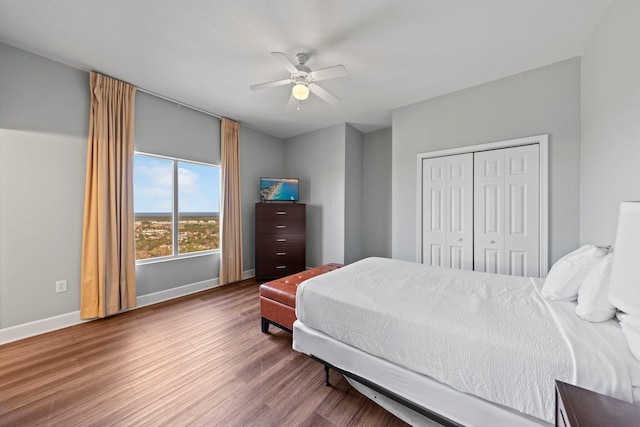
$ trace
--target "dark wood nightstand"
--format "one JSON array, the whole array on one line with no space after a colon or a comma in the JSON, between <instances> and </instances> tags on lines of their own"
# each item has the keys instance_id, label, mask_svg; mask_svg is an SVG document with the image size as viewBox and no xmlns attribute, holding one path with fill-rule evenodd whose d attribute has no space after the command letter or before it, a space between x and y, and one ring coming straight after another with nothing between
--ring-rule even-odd
<instances>
[{"instance_id":1,"label":"dark wood nightstand","mask_svg":"<svg viewBox=\"0 0 640 427\"><path fill-rule=\"evenodd\" d=\"M614 398L556 380L556 426L560 427L631 426L640 426L640 407Z\"/></svg>"}]
</instances>

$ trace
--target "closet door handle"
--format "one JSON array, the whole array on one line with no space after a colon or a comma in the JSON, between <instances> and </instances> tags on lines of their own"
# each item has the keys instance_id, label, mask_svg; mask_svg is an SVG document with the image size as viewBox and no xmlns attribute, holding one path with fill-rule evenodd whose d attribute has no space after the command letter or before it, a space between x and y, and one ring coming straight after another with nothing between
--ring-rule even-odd
<instances>
[{"instance_id":1,"label":"closet door handle","mask_svg":"<svg viewBox=\"0 0 640 427\"><path fill-rule=\"evenodd\" d=\"M274 255L279 256L283 256L287 254L286 252L276 252L276 254Z\"/></svg>"},{"instance_id":2,"label":"closet door handle","mask_svg":"<svg viewBox=\"0 0 640 427\"><path fill-rule=\"evenodd\" d=\"M276 269L286 269L286 266L276 266Z\"/></svg>"},{"instance_id":3,"label":"closet door handle","mask_svg":"<svg viewBox=\"0 0 640 427\"><path fill-rule=\"evenodd\" d=\"M287 240L288 239L281 238L280 239L276 239L276 242L286 242Z\"/></svg>"},{"instance_id":4,"label":"closet door handle","mask_svg":"<svg viewBox=\"0 0 640 427\"><path fill-rule=\"evenodd\" d=\"M279 215L285 215L288 213L285 211L276 211L276 214Z\"/></svg>"},{"instance_id":5,"label":"closet door handle","mask_svg":"<svg viewBox=\"0 0 640 427\"><path fill-rule=\"evenodd\" d=\"M276 225L276 228L281 229L285 229L286 227L286 225Z\"/></svg>"}]
</instances>

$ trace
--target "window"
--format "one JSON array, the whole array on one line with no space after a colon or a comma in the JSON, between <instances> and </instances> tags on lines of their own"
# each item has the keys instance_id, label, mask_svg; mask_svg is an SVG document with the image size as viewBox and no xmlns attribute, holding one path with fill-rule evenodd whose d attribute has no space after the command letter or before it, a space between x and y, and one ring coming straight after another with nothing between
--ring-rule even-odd
<instances>
[{"instance_id":1,"label":"window","mask_svg":"<svg viewBox=\"0 0 640 427\"><path fill-rule=\"evenodd\" d=\"M197 253L208 253L219 248L219 213L220 171L218 166L144 154L134 154L134 199L135 221L136 260L143 260L171 258Z\"/></svg>"}]
</instances>

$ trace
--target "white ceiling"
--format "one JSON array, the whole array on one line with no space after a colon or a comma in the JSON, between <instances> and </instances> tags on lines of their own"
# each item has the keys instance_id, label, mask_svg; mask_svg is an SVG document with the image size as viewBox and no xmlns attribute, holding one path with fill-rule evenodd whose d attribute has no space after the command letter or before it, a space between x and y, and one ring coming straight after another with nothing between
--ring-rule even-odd
<instances>
[{"instance_id":1,"label":"white ceiling","mask_svg":"<svg viewBox=\"0 0 640 427\"><path fill-rule=\"evenodd\" d=\"M611 0L217 0L63 0L0 0L0 41L85 70L95 70L181 102L231 119L282 139L347 121L363 133L391 126L392 109L581 55ZM313 70L344 63L349 76L320 83L343 101L334 107L311 95L298 112L284 112L290 93L289 85L251 92L250 85L289 77L287 72L269 53L278 50L293 58L298 51L311 54L307 65Z\"/></svg>"}]
</instances>

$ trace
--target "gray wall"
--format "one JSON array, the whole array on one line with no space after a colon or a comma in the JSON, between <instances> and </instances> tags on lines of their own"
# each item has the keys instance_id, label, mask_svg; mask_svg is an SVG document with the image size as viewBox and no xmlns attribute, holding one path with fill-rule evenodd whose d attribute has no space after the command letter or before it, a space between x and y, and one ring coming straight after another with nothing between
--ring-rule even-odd
<instances>
[{"instance_id":1,"label":"gray wall","mask_svg":"<svg viewBox=\"0 0 640 427\"><path fill-rule=\"evenodd\" d=\"M0 43L0 329L79 311L79 287L89 106L89 77L87 73ZM220 154L219 121L212 117L138 91L136 95L136 150L219 164ZM257 200L257 176L282 174L282 141L240 126L241 160L245 270L253 268L253 248L252 222L245 219L253 214L252 204ZM215 279L218 275L219 254L136 266L138 296L189 284ZM55 280L68 279L68 292L55 294Z\"/></svg>"},{"instance_id":2,"label":"gray wall","mask_svg":"<svg viewBox=\"0 0 640 427\"><path fill-rule=\"evenodd\" d=\"M392 112L392 254L395 258L416 261L416 153L549 133L549 174L550 198L549 202L550 262L554 261L579 245L580 143L580 58L575 58L398 109Z\"/></svg>"},{"instance_id":3,"label":"gray wall","mask_svg":"<svg viewBox=\"0 0 640 427\"><path fill-rule=\"evenodd\" d=\"M214 117L139 91L136 93L135 120L135 151L221 165L221 151L220 120Z\"/></svg>"},{"instance_id":4,"label":"gray wall","mask_svg":"<svg viewBox=\"0 0 640 427\"><path fill-rule=\"evenodd\" d=\"M383 221L372 221L372 228L367 228L365 220L369 213L364 208L365 170L367 166L365 162L365 135L348 124L341 124L285 140L284 155L284 170L286 176L301 178L300 200L307 204L307 267L314 267L328 262L349 263L362 259L365 255L364 243L366 235L377 241L378 247L383 247L389 227L385 228ZM369 176L373 177L390 170L390 162L379 170L376 165L369 169ZM381 201L390 202L389 191L383 189ZM386 157L378 152L380 148L376 146L371 156L380 159ZM390 133L387 132L387 142L390 149ZM377 207L378 211L385 211L387 207ZM379 137L373 137L374 142L380 141ZM372 179L372 184L381 180ZM377 255L384 254L384 248Z\"/></svg>"},{"instance_id":5,"label":"gray wall","mask_svg":"<svg viewBox=\"0 0 640 427\"><path fill-rule=\"evenodd\" d=\"M79 285L84 197L86 153L89 115L89 81L88 74L0 43L0 329L73 311L79 309ZM68 292L55 294L55 280L68 279Z\"/></svg>"},{"instance_id":6,"label":"gray wall","mask_svg":"<svg viewBox=\"0 0 640 427\"><path fill-rule=\"evenodd\" d=\"M343 263L345 258L344 246L345 234L345 125L342 124L284 140L284 174L289 177L300 177L300 201L307 204L306 257L306 266L313 267L330 262Z\"/></svg>"},{"instance_id":7,"label":"gray wall","mask_svg":"<svg viewBox=\"0 0 640 427\"><path fill-rule=\"evenodd\" d=\"M254 255L255 251L255 203L259 201L259 177L280 177L284 175L283 164L283 140L271 137L241 125L240 130L240 146L242 195L243 241L243 267L245 271L255 269Z\"/></svg>"},{"instance_id":8,"label":"gray wall","mask_svg":"<svg viewBox=\"0 0 640 427\"><path fill-rule=\"evenodd\" d=\"M363 144L364 138L363 134L351 126L346 124L345 129L345 250L344 263L351 263L363 258Z\"/></svg>"},{"instance_id":9,"label":"gray wall","mask_svg":"<svg viewBox=\"0 0 640 427\"><path fill-rule=\"evenodd\" d=\"M636 0L613 0L582 57L582 135L581 168L581 228L580 239L582 243L596 243L609 244L614 243L619 203L623 201L640 200L640 50L637 45L640 38L640 27L637 20L640 15L640 3Z\"/></svg>"},{"instance_id":10,"label":"gray wall","mask_svg":"<svg viewBox=\"0 0 640 427\"><path fill-rule=\"evenodd\" d=\"M365 134L363 146L363 211L362 220L363 234L362 239L363 257L377 256L386 257L391 257L391 166L392 132L390 127L382 130Z\"/></svg>"}]
</instances>

